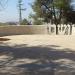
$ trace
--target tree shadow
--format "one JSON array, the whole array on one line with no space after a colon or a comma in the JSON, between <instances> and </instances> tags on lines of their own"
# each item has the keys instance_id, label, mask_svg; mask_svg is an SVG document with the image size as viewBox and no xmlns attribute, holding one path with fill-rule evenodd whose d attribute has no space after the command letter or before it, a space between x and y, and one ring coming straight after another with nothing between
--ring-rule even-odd
<instances>
[{"instance_id":1,"label":"tree shadow","mask_svg":"<svg viewBox=\"0 0 75 75\"><path fill-rule=\"evenodd\" d=\"M25 44L23 45L17 45L13 47L5 46L0 46L0 53L4 53L1 55L0 56L5 55L9 57L5 58L8 60L4 61L5 59L2 60L0 65L2 66L0 70L1 74L2 73L2 69L4 66L4 68L6 67L5 71L7 68L8 67L12 67L12 69L8 71L11 71L9 72L10 74L11 75L11 73L14 73L16 74L14 75L20 75L18 74L22 75L26 75L24 74L29 75L56 75L56 72L59 70L66 70L70 71L74 69L75 63L74 64L75 60L75 51L71 51L73 50L66 48L67 49L62 49L58 48L61 46L51 45L41 46L43 45L29 47ZM12 72L13 68L15 70ZM17 72L17 70L19 74L16 73ZM18 69L15 69L16 68Z\"/></svg>"}]
</instances>

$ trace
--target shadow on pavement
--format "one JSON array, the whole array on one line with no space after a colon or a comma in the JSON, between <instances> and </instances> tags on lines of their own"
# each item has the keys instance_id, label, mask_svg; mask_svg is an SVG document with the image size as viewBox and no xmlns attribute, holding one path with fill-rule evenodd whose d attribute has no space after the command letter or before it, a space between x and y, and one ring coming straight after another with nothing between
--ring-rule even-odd
<instances>
[{"instance_id":1,"label":"shadow on pavement","mask_svg":"<svg viewBox=\"0 0 75 75\"><path fill-rule=\"evenodd\" d=\"M29 47L25 44L21 45L17 45L13 47L5 46L0 46L0 67L1 65L0 70L0 74L3 75L1 74L5 75L3 74L8 75L8 74L11 75L60 75L62 72L66 74L63 75L69 74L67 73L72 72L75 74L75 52L70 49L66 48L67 49L62 49L58 48L61 46L52 45L48 45L44 46L41 45L37 46Z\"/></svg>"}]
</instances>

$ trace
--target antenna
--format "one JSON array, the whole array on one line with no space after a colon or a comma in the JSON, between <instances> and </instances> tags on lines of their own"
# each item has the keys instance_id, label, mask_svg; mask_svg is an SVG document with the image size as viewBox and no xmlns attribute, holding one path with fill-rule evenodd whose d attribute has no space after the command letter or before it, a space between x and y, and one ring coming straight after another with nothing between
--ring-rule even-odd
<instances>
[{"instance_id":1,"label":"antenna","mask_svg":"<svg viewBox=\"0 0 75 75\"><path fill-rule=\"evenodd\" d=\"M19 7L18 5L19 9L19 25L21 25L22 19L22 11L23 11L27 10L22 8L23 4L23 2L22 4L23 0L18 0L18 3Z\"/></svg>"}]
</instances>

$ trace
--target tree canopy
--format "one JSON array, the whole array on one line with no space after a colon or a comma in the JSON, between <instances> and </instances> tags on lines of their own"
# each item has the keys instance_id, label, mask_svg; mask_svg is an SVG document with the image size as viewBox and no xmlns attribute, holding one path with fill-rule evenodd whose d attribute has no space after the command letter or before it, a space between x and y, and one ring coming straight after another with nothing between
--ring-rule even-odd
<instances>
[{"instance_id":1,"label":"tree canopy","mask_svg":"<svg viewBox=\"0 0 75 75\"><path fill-rule=\"evenodd\" d=\"M21 25L29 25L29 21L27 19L23 19L21 23Z\"/></svg>"},{"instance_id":2,"label":"tree canopy","mask_svg":"<svg viewBox=\"0 0 75 75\"><path fill-rule=\"evenodd\" d=\"M67 21L67 13L73 10L72 9L72 8L70 4L71 2L71 0L35 0L34 5L33 3L32 8L35 13L34 17L35 16L38 18L43 18L42 22L43 20L43 22L47 22L47 23L51 21L53 23L57 24L62 23L66 23Z\"/></svg>"},{"instance_id":3,"label":"tree canopy","mask_svg":"<svg viewBox=\"0 0 75 75\"><path fill-rule=\"evenodd\" d=\"M38 19L39 17L40 19L43 23L51 23L56 25L56 29L56 34L58 34L58 26L57 25L60 24L61 25L62 24L66 24L74 22L72 20L74 19L69 19L73 17L69 16L70 15L75 15L71 12L73 12L72 9L71 4L71 0L35 0L35 1L32 6L32 8L35 13L33 16L34 16ZM35 19L36 18L32 17L34 20L35 22Z\"/></svg>"}]
</instances>

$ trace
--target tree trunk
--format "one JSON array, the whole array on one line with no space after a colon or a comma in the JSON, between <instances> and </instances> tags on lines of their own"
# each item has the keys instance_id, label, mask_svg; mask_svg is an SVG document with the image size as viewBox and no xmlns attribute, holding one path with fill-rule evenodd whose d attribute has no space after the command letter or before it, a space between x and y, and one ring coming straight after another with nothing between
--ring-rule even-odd
<instances>
[{"instance_id":1,"label":"tree trunk","mask_svg":"<svg viewBox=\"0 0 75 75\"><path fill-rule=\"evenodd\" d=\"M72 25L70 25L70 35L72 35Z\"/></svg>"},{"instance_id":2,"label":"tree trunk","mask_svg":"<svg viewBox=\"0 0 75 75\"><path fill-rule=\"evenodd\" d=\"M58 23L56 26L56 35L58 35Z\"/></svg>"}]
</instances>

